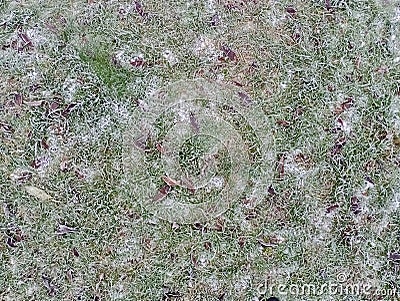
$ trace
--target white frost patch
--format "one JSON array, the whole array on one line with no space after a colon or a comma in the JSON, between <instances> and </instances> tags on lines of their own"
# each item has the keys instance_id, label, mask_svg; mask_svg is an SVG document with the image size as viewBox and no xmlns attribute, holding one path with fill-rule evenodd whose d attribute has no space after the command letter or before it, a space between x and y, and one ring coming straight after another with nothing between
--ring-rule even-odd
<instances>
[{"instance_id":1,"label":"white frost patch","mask_svg":"<svg viewBox=\"0 0 400 301\"><path fill-rule=\"evenodd\" d=\"M400 192L398 192L394 194L393 200L389 202L386 208L382 209L383 215L383 216L379 224L377 225L376 232L379 235L384 231L386 230L390 223L390 217L393 213L397 212L400 206Z\"/></svg>"},{"instance_id":2,"label":"white frost patch","mask_svg":"<svg viewBox=\"0 0 400 301\"><path fill-rule=\"evenodd\" d=\"M250 275L246 275L236 280L235 283L234 287L237 292L242 292L249 288L250 287L251 279Z\"/></svg>"},{"instance_id":3,"label":"white frost patch","mask_svg":"<svg viewBox=\"0 0 400 301\"><path fill-rule=\"evenodd\" d=\"M73 78L67 78L64 82L62 87L63 93L63 95L67 102L71 102L73 99L77 90L81 84L80 83L77 79Z\"/></svg>"},{"instance_id":4,"label":"white frost patch","mask_svg":"<svg viewBox=\"0 0 400 301\"><path fill-rule=\"evenodd\" d=\"M215 0L205 0L205 6L208 12L214 13L215 11Z\"/></svg>"},{"instance_id":5,"label":"white frost patch","mask_svg":"<svg viewBox=\"0 0 400 301\"><path fill-rule=\"evenodd\" d=\"M308 159L305 157L301 157L303 153L300 149L296 149L290 153L287 154L284 163L284 169L285 173L289 173L297 177L300 186L304 186L305 182L304 180L313 173L315 173L317 169L313 168L309 168L307 165L307 162L304 161ZM299 158L301 159L296 159Z\"/></svg>"},{"instance_id":6,"label":"white frost patch","mask_svg":"<svg viewBox=\"0 0 400 301\"><path fill-rule=\"evenodd\" d=\"M120 299L125 300L126 294L126 290L123 284L119 283L120 284L113 285L110 289L109 295L110 295L111 300L118 300Z\"/></svg>"},{"instance_id":7,"label":"white frost patch","mask_svg":"<svg viewBox=\"0 0 400 301\"><path fill-rule=\"evenodd\" d=\"M215 176L210 179L210 183L209 183L212 187L217 188L219 189L223 187L225 182L223 178Z\"/></svg>"},{"instance_id":8,"label":"white frost patch","mask_svg":"<svg viewBox=\"0 0 400 301\"><path fill-rule=\"evenodd\" d=\"M332 228L332 223L334 212L328 213L327 215L326 210L327 209L319 209L316 213L315 215L310 218L310 224L314 225L319 233L313 239L313 243L319 244L324 242L330 233Z\"/></svg>"},{"instance_id":9,"label":"white frost patch","mask_svg":"<svg viewBox=\"0 0 400 301\"><path fill-rule=\"evenodd\" d=\"M208 285L211 289L212 290L215 292L219 290L220 288L219 280L216 276L212 275L206 280L206 281Z\"/></svg>"},{"instance_id":10,"label":"white frost patch","mask_svg":"<svg viewBox=\"0 0 400 301\"><path fill-rule=\"evenodd\" d=\"M106 132L106 130L111 128L111 120L110 116L102 116L96 123L91 126L87 134L81 136L81 140L84 142L88 142L95 141L99 140L101 135L102 134Z\"/></svg>"},{"instance_id":11,"label":"white frost patch","mask_svg":"<svg viewBox=\"0 0 400 301\"><path fill-rule=\"evenodd\" d=\"M175 117L176 115L176 120L174 121L184 123L189 123L190 121L190 117L188 109L179 107L174 107L173 110Z\"/></svg>"},{"instance_id":12,"label":"white frost patch","mask_svg":"<svg viewBox=\"0 0 400 301\"><path fill-rule=\"evenodd\" d=\"M172 66L176 65L178 62L178 60L171 50L167 50L169 49L162 51L162 56L166 59L169 65Z\"/></svg>"},{"instance_id":13,"label":"white frost patch","mask_svg":"<svg viewBox=\"0 0 400 301\"><path fill-rule=\"evenodd\" d=\"M39 47L49 41L46 39L44 34L40 28L29 28L26 33L29 39L31 40L34 47L39 48Z\"/></svg>"},{"instance_id":14,"label":"white frost patch","mask_svg":"<svg viewBox=\"0 0 400 301\"><path fill-rule=\"evenodd\" d=\"M392 102L390 110L391 112L392 119L392 123L394 126L394 128L398 135L399 133L400 135L400 99L399 97L395 97Z\"/></svg>"},{"instance_id":15,"label":"white frost patch","mask_svg":"<svg viewBox=\"0 0 400 301\"><path fill-rule=\"evenodd\" d=\"M209 38L205 36L201 36L203 37L198 38L195 43L193 49L194 54L199 57L204 57L208 59L209 60L213 60L217 59L219 55L219 51L216 46L212 39Z\"/></svg>"}]
</instances>

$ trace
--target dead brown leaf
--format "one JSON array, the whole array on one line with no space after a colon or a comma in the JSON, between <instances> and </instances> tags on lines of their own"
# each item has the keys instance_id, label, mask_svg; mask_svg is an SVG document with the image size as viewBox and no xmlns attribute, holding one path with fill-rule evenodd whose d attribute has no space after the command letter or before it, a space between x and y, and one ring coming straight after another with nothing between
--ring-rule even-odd
<instances>
[{"instance_id":1,"label":"dead brown leaf","mask_svg":"<svg viewBox=\"0 0 400 301\"><path fill-rule=\"evenodd\" d=\"M18 32L18 37L22 40L24 44L22 45L21 50L27 47L29 48L33 47L33 44L31 40L27 35L27 34L20 32L19 34Z\"/></svg>"},{"instance_id":2,"label":"dead brown leaf","mask_svg":"<svg viewBox=\"0 0 400 301\"><path fill-rule=\"evenodd\" d=\"M76 247L73 247L72 252L75 257L79 257L80 255Z\"/></svg>"},{"instance_id":3,"label":"dead brown leaf","mask_svg":"<svg viewBox=\"0 0 400 301\"><path fill-rule=\"evenodd\" d=\"M66 276L69 282L72 283L73 281L73 274L71 269L70 269L66 272Z\"/></svg>"},{"instance_id":4,"label":"dead brown leaf","mask_svg":"<svg viewBox=\"0 0 400 301\"><path fill-rule=\"evenodd\" d=\"M290 123L288 121L284 120L277 120L276 123L281 126L285 127L289 127L290 125Z\"/></svg>"},{"instance_id":5,"label":"dead brown leaf","mask_svg":"<svg viewBox=\"0 0 400 301\"><path fill-rule=\"evenodd\" d=\"M16 248L17 247L15 239L11 237L8 237L6 241L7 245L12 248Z\"/></svg>"},{"instance_id":6,"label":"dead brown leaf","mask_svg":"<svg viewBox=\"0 0 400 301\"><path fill-rule=\"evenodd\" d=\"M58 225L58 227L56 233L59 235L63 235L77 232L78 230L76 228L70 227L66 225Z\"/></svg>"},{"instance_id":7,"label":"dead brown leaf","mask_svg":"<svg viewBox=\"0 0 400 301\"><path fill-rule=\"evenodd\" d=\"M237 56L235 52L230 48L226 45L223 45L221 48L221 49L223 52L224 57L221 59L225 61L229 60L231 61L235 61L237 60Z\"/></svg>"},{"instance_id":8,"label":"dead brown leaf","mask_svg":"<svg viewBox=\"0 0 400 301\"><path fill-rule=\"evenodd\" d=\"M143 151L147 150L147 144L148 136L146 135L142 135L136 138L135 137L134 143L133 141L134 146Z\"/></svg>"},{"instance_id":9,"label":"dead brown leaf","mask_svg":"<svg viewBox=\"0 0 400 301\"><path fill-rule=\"evenodd\" d=\"M396 252L391 253L389 255L389 259L395 261L400 261L400 254Z\"/></svg>"},{"instance_id":10,"label":"dead brown leaf","mask_svg":"<svg viewBox=\"0 0 400 301\"><path fill-rule=\"evenodd\" d=\"M278 174L279 178L283 178L284 174L285 170L284 172L284 166L286 158L285 154L282 154L277 164L277 166Z\"/></svg>"},{"instance_id":11,"label":"dead brown leaf","mask_svg":"<svg viewBox=\"0 0 400 301\"><path fill-rule=\"evenodd\" d=\"M358 214L361 213L360 203L359 199L355 196L354 195L351 199L350 209L354 214Z\"/></svg>"},{"instance_id":12,"label":"dead brown leaf","mask_svg":"<svg viewBox=\"0 0 400 301\"><path fill-rule=\"evenodd\" d=\"M55 289L56 289L55 285L52 284L52 279L44 275L42 275L42 277L43 283L48 292L49 296L54 296L55 294Z\"/></svg>"},{"instance_id":13,"label":"dead brown leaf","mask_svg":"<svg viewBox=\"0 0 400 301\"><path fill-rule=\"evenodd\" d=\"M134 2L135 6L135 10L140 16L144 18L148 16L148 13L145 12L143 6L139 1L136 1Z\"/></svg>"},{"instance_id":14,"label":"dead brown leaf","mask_svg":"<svg viewBox=\"0 0 400 301\"><path fill-rule=\"evenodd\" d=\"M134 58L130 60L130 65L134 67L143 67L145 64L145 62L143 58L139 57L134 57Z\"/></svg>"},{"instance_id":15,"label":"dead brown leaf","mask_svg":"<svg viewBox=\"0 0 400 301\"><path fill-rule=\"evenodd\" d=\"M42 148L47 150L48 148L49 150L49 144L48 146L47 140L46 138L42 138L41 142L40 143L40 144Z\"/></svg>"},{"instance_id":16,"label":"dead brown leaf","mask_svg":"<svg viewBox=\"0 0 400 301\"><path fill-rule=\"evenodd\" d=\"M43 103L43 101L30 101L28 102L24 102L25 105L32 107L40 107Z\"/></svg>"},{"instance_id":17,"label":"dead brown leaf","mask_svg":"<svg viewBox=\"0 0 400 301\"><path fill-rule=\"evenodd\" d=\"M174 187L180 184L179 183L179 182L167 176L162 176L162 180L169 186Z\"/></svg>"},{"instance_id":18,"label":"dead brown leaf","mask_svg":"<svg viewBox=\"0 0 400 301\"><path fill-rule=\"evenodd\" d=\"M286 10L286 12L292 15L295 15L296 14L296 10L292 7L287 7Z\"/></svg>"},{"instance_id":19,"label":"dead brown leaf","mask_svg":"<svg viewBox=\"0 0 400 301\"><path fill-rule=\"evenodd\" d=\"M72 104L68 104L61 113L62 116L66 117L79 105L76 103L70 103Z\"/></svg>"},{"instance_id":20,"label":"dead brown leaf","mask_svg":"<svg viewBox=\"0 0 400 301\"><path fill-rule=\"evenodd\" d=\"M23 102L23 98L22 94L18 93L17 92L14 96L14 102L16 106L21 106Z\"/></svg>"},{"instance_id":21,"label":"dead brown leaf","mask_svg":"<svg viewBox=\"0 0 400 301\"><path fill-rule=\"evenodd\" d=\"M156 146L157 150L162 154L165 154L166 153L166 149L165 148L161 143L157 143Z\"/></svg>"},{"instance_id":22,"label":"dead brown leaf","mask_svg":"<svg viewBox=\"0 0 400 301\"><path fill-rule=\"evenodd\" d=\"M349 97L350 98L347 98L345 102L341 103L336 109L335 107L334 113L337 115L339 115L354 105L354 101L353 98Z\"/></svg>"},{"instance_id":23,"label":"dead brown leaf","mask_svg":"<svg viewBox=\"0 0 400 301\"><path fill-rule=\"evenodd\" d=\"M328 208L327 206L326 213L328 213L328 214L334 211L339 208L339 204L332 204L334 205L330 205Z\"/></svg>"},{"instance_id":24,"label":"dead brown leaf","mask_svg":"<svg viewBox=\"0 0 400 301\"><path fill-rule=\"evenodd\" d=\"M239 91L238 94L244 105L249 105L253 102L252 101L251 97L247 94L243 92Z\"/></svg>"},{"instance_id":25,"label":"dead brown leaf","mask_svg":"<svg viewBox=\"0 0 400 301\"><path fill-rule=\"evenodd\" d=\"M193 181L186 177L184 177L181 179L180 186L188 189L191 193L195 193L196 189L195 189Z\"/></svg>"},{"instance_id":26,"label":"dead brown leaf","mask_svg":"<svg viewBox=\"0 0 400 301\"><path fill-rule=\"evenodd\" d=\"M154 203L155 202L158 202L162 200L169 194L171 190L171 186L167 185L164 185L153 198Z\"/></svg>"},{"instance_id":27,"label":"dead brown leaf","mask_svg":"<svg viewBox=\"0 0 400 301\"><path fill-rule=\"evenodd\" d=\"M339 154L346 143L347 142L345 137L344 137L337 139L331 151L331 155L334 156L338 155Z\"/></svg>"},{"instance_id":28,"label":"dead brown leaf","mask_svg":"<svg viewBox=\"0 0 400 301\"><path fill-rule=\"evenodd\" d=\"M194 133L198 134L200 131L200 126L196 117L193 112L190 112L189 118L190 120L190 124Z\"/></svg>"}]
</instances>

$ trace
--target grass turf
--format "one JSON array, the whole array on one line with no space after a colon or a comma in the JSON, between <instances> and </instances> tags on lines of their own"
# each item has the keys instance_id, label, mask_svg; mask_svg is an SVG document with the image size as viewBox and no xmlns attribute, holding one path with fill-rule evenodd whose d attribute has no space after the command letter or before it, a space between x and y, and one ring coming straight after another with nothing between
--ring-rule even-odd
<instances>
[{"instance_id":1,"label":"grass turf","mask_svg":"<svg viewBox=\"0 0 400 301\"><path fill-rule=\"evenodd\" d=\"M343 284L371 286L383 297L383 288L398 288L399 224L400 105L399 100L399 3L395 1L165 1L128 2L122 1L0 1L0 140L0 200L3 210L0 216L0 298L6 300L174 300L261 300L264 286L293 285L337 283L340 275ZM216 84L205 85L208 95L220 95L218 89L234 91L237 106L225 108L227 122L234 125L226 134L242 140L249 160L257 154L248 149L258 139L267 143L259 146L263 156L254 182L219 216L187 224L164 220L152 211L139 191L129 189L139 178L124 167L126 141L124 135L139 124L148 112L158 111L160 92L169 85L199 79ZM178 160L195 162L196 166L182 164L186 169L197 168L208 145L196 145L192 138L181 148ZM155 194L162 183L160 176L163 167L160 154L153 152L144 156L154 172L147 175ZM283 295L267 289L266 298L272 293L284 300L318 299L322 296ZM232 165L223 160L222 175L229 179ZM193 128L204 125L200 118L191 122ZM332 300L344 300L344 295L331 295ZM359 301L367 295L345 296ZM186 92L184 83L177 93Z\"/></svg>"}]
</instances>

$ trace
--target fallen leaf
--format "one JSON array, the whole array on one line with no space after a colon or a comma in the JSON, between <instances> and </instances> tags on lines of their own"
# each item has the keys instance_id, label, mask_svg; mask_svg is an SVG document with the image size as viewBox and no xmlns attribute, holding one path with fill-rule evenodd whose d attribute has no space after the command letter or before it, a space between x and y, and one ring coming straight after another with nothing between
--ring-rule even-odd
<instances>
[{"instance_id":1,"label":"fallen leaf","mask_svg":"<svg viewBox=\"0 0 400 301\"><path fill-rule=\"evenodd\" d=\"M189 190L191 193L195 193L195 189L196 191L194 184L189 178L184 177L181 179L180 186L185 188Z\"/></svg>"},{"instance_id":2,"label":"fallen leaf","mask_svg":"<svg viewBox=\"0 0 400 301\"><path fill-rule=\"evenodd\" d=\"M168 195L171 190L171 186L167 185L164 185L153 198L153 201L157 202L162 200Z\"/></svg>"},{"instance_id":3,"label":"fallen leaf","mask_svg":"<svg viewBox=\"0 0 400 301\"><path fill-rule=\"evenodd\" d=\"M14 101L15 105L20 106L21 106L23 102L23 98L22 94L18 93L16 93L14 97Z\"/></svg>"},{"instance_id":4,"label":"fallen leaf","mask_svg":"<svg viewBox=\"0 0 400 301\"><path fill-rule=\"evenodd\" d=\"M76 176L77 176L78 179L82 180L86 178L87 176L87 174L81 170L77 168L74 171Z\"/></svg>"},{"instance_id":5,"label":"fallen leaf","mask_svg":"<svg viewBox=\"0 0 400 301\"><path fill-rule=\"evenodd\" d=\"M40 107L43 103L43 101L31 101L29 102L24 102L25 105L32 107Z\"/></svg>"},{"instance_id":6,"label":"fallen leaf","mask_svg":"<svg viewBox=\"0 0 400 301\"><path fill-rule=\"evenodd\" d=\"M390 253L389 255L389 259L396 261L399 261L400 259L400 254L398 253Z\"/></svg>"},{"instance_id":7,"label":"fallen leaf","mask_svg":"<svg viewBox=\"0 0 400 301\"><path fill-rule=\"evenodd\" d=\"M353 98L347 98L345 102L341 103L339 107L335 108L334 112L335 112L336 115L338 115L342 113L346 110L353 106L354 105L354 101Z\"/></svg>"},{"instance_id":8,"label":"fallen leaf","mask_svg":"<svg viewBox=\"0 0 400 301\"><path fill-rule=\"evenodd\" d=\"M194 267L198 267L198 261L197 257L193 254L191 254L191 260L194 266Z\"/></svg>"},{"instance_id":9,"label":"fallen leaf","mask_svg":"<svg viewBox=\"0 0 400 301\"><path fill-rule=\"evenodd\" d=\"M243 87L244 85L238 81L236 80L232 80L233 84L239 87ZM238 92L239 94L242 92Z\"/></svg>"},{"instance_id":10,"label":"fallen leaf","mask_svg":"<svg viewBox=\"0 0 400 301\"><path fill-rule=\"evenodd\" d=\"M284 166L286 158L287 157L283 154L279 160L278 165L277 163L278 174L279 178L283 178L284 174Z\"/></svg>"},{"instance_id":11,"label":"fallen leaf","mask_svg":"<svg viewBox=\"0 0 400 301\"><path fill-rule=\"evenodd\" d=\"M173 187L179 185L179 183L175 180L167 176L162 176L162 180L169 186Z\"/></svg>"},{"instance_id":12,"label":"fallen leaf","mask_svg":"<svg viewBox=\"0 0 400 301\"><path fill-rule=\"evenodd\" d=\"M53 102L51 102L49 107L50 109L50 111L54 111L58 109L59 107L59 103L55 101Z\"/></svg>"},{"instance_id":13,"label":"fallen leaf","mask_svg":"<svg viewBox=\"0 0 400 301\"><path fill-rule=\"evenodd\" d=\"M70 103L72 104L68 104L61 113L62 116L66 117L76 108L78 104L76 103Z\"/></svg>"},{"instance_id":14,"label":"fallen leaf","mask_svg":"<svg viewBox=\"0 0 400 301\"><path fill-rule=\"evenodd\" d=\"M144 12L144 10L142 4L138 1L136 1L134 2L135 6L135 11L142 17L147 17L148 14Z\"/></svg>"},{"instance_id":15,"label":"fallen leaf","mask_svg":"<svg viewBox=\"0 0 400 301\"><path fill-rule=\"evenodd\" d=\"M134 146L135 146L139 149L143 151L145 151L147 148L147 144L148 136L146 135L142 135L136 138L135 138L134 142Z\"/></svg>"},{"instance_id":16,"label":"fallen leaf","mask_svg":"<svg viewBox=\"0 0 400 301\"><path fill-rule=\"evenodd\" d=\"M251 97L247 94L243 92L239 91L238 94L240 98L245 105L248 105L252 103L252 101Z\"/></svg>"},{"instance_id":17,"label":"fallen leaf","mask_svg":"<svg viewBox=\"0 0 400 301\"><path fill-rule=\"evenodd\" d=\"M70 268L66 273L67 278L70 283L74 282L73 281L73 276L72 271Z\"/></svg>"},{"instance_id":18,"label":"fallen leaf","mask_svg":"<svg viewBox=\"0 0 400 301\"><path fill-rule=\"evenodd\" d=\"M218 14L214 14L211 18L210 24L212 25L210 26L218 26L220 23L220 18Z\"/></svg>"},{"instance_id":19,"label":"fallen leaf","mask_svg":"<svg viewBox=\"0 0 400 301\"><path fill-rule=\"evenodd\" d=\"M361 209L359 203L360 203L359 199L355 196L354 195L351 199L350 209L354 214L358 214L361 213Z\"/></svg>"},{"instance_id":20,"label":"fallen leaf","mask_svg":"<svg viewBox=\"0 0 400 301\"><path fill-rule=\"evenodd\" d=\"M328 214L332 212L338 208L339 208L339 205L338 204L334 204L330 206L326 209L326 213L328 213Z\"/></svg>"},{"instance_id":21,"label":"fallen leaf","mask_svg":"<svg viewBox=\"0 0 400 301\"><path fill-rule=\"evenodd\" d=\"M17 247L16 242L13 238L9 237L8 237L6 241L6 242L8 246L13 248Z\"/></svg>"},{"instance_id":22,"label":"fallen leaf","mask_svg":"<svg viewBox=\"0 0 400 301\"><path fill-rule=\"evenodd\" d=\"M286 12L292 15L296 14L296 10L292 7L287 7L286 10Z\"/></svg>"},{"instance_id":23,"label":"fallen leaf","mask_svg":"<svg viewBox=\"0 0 400 301\"><path fill-rule=\"evenodd\" d=\"M43 166L48 163L48 159L45 157L39 157L32 161L30 165L32 165L30 166L36 169L41 168L39 167Z\"/></svg>"},{"instance_id":24,"label":"fallen leaf","mask_svg":"<svg viewBox=\"0 0 400 301\"><path fill-rule=\"evenodd\" d=\"M130 65L132 65L134 67L143 67L145 64L145 62L143 58L139 57L134 57L134 58L130 60Z\"/></svg>"},{"instance_id":25,"label":"fallen leaf","mask_svg":"<svg viewBox=\"0 0 400 301\"><path fill-rule=\"evenodd\" d=\"M227 45L223 45L221 48L222 52L223 50L224 57L229 59L231 61L236 61L237 59L236 53L230 48Z\"/></svg>"},{"instance_id":26,"label":"fallen leaf","mask_svg":"<svg viewBox=\"0 0 400 301\"><path fill-rule=\"evenodd\" d=\"M195 116L193 112L190 112L189 118L191 127L194 132L194 133L198 134L200 131L200 127L196 117Z\"/></svg>"},{"instance_id":27,"label":"fallen leaf","mask_svg":"<svg viewBox=\"0 0 400 301\"><path fill-rule=\"evenodd\" d=\"M283 120L277 120L276 123L281 126L285 127L289 127L290 125L291 124L287 121Z\"/></svg>"},{"instance_id":28,"label":"fallen leaf","mask_svg":"<svg viewBox=\"0 0 400 301\"><path fill-rule=\"evenodd\" d=\"M44 275L42 275L42 279L45 287L47 289L48 293L50 296L54 296L55 294L55 286L50 282L52 282L50 278Z\"/></svg>"},{"instance_id":29,"label":"fallen leaf","mask_svg":"<svg viewBox=\"0 0 400 301\"><path fill-rule=\"evenodd\" d=\"M72 252L75 257L79 257L80 255L77 249L75 248L77 247L73 247Z\"/></svg>"},{"instance_id":30,"label":"fallen leaf","mask_svg":"<svg viewBox=\"0 0 400 301\"><path fill-rule=\"evenodd\" d=\"M49 150L49 144L48 146L47 140L46 138L42 138L41 142L40 143L40 144L42 148L47 150L48 148Z\"/></svg>"},{"instance_id":31,"label":"fallen leaf","mask_svg":"<svg viewBox=\"0 0 400 301\"><path fill-rule=\"evenodd\" d=\"M275 189L271 186L269 186L267 191L268 191L269 194L273 196L276 195Z\"/></svg>"},{"instance_id":32,"label":"fallen leaf","mask_svg":"<svg viewBox=\"0 0 400 301\"><path fill-rule=\"evenodd\" d=\"M26 186L24 187L26 191L26 192L32 196L33 196L41 200L41 201L45 201L50 200L53 198L43 190L33 186Z\"/></svg>"},{"instance_id":33,"label":"fallen leaf","mask_svg":"<svg viewBox=\"0 0 400 301\"><path fill-rule=\"evenodd\" d=\"M29 47L29 48L33 47L33 44L29 37L24 33L20 32L21 33L18 33L19 38L25 43L21 48L21 50L25 48L25 47Z\"/></svg>"},{"instance_id":34,"label":"fallen leaf","mask_svg":"<svg viewBox=\"0 0 400 301\"><path fill-rule=\"evenodd\" d=\"M216 221L214 226L214 230L219 231L217 232L222 232L224 230L225 226L225 222L220 216Z\"/></svg>"},{"instance_id":35,"label":"fallen leaf","mask_svg":"<svg viewBox=\"0 0 400 301\"><path fill-rule=\"evenodd\" d=\"M328 11L333 9L332 5L330 0L325 0L325 6Z\"/></svg>"},{"instance_id":36,"label":"fallen leaf","mask_svg":"<svg viewBox=\"0 0 400 301\"><path fill-rule=\"evenodd\" d=\"M70 234L68 233L73 233L77 232L77 229L72 227L70 227L66 225L58 225L58 227L56 233L56 234L61 235Z\"/></svg>"},{"instance_id":37,"label":"fallen leaf","mask_svg":"<svg viewBox=\"0 0 400 301\"><path fill-rule=\"evenodd\" d=\"M161 143L157 143L156 146L157 150L162 154L165 154L166 153L166 149L165 148Z\"/></svg>"}]
</instances>

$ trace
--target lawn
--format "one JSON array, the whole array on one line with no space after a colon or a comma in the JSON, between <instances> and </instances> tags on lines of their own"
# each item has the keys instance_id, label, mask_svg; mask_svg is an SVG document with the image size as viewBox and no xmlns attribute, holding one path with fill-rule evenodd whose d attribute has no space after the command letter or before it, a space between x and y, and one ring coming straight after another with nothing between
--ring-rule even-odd
<instances>
[{"instance_id":1,"label":"lawn","mask_svg":"<svg viewBox=\"0 0 400 301\"><path fill-rule=\"evenodd\" d=\"M0 300L276 300L351 300L399 300L400 291L400 0L309 0L305 1L249 0L82 1L0 0L0 213Z\"/></svg>"}]
</instances>

